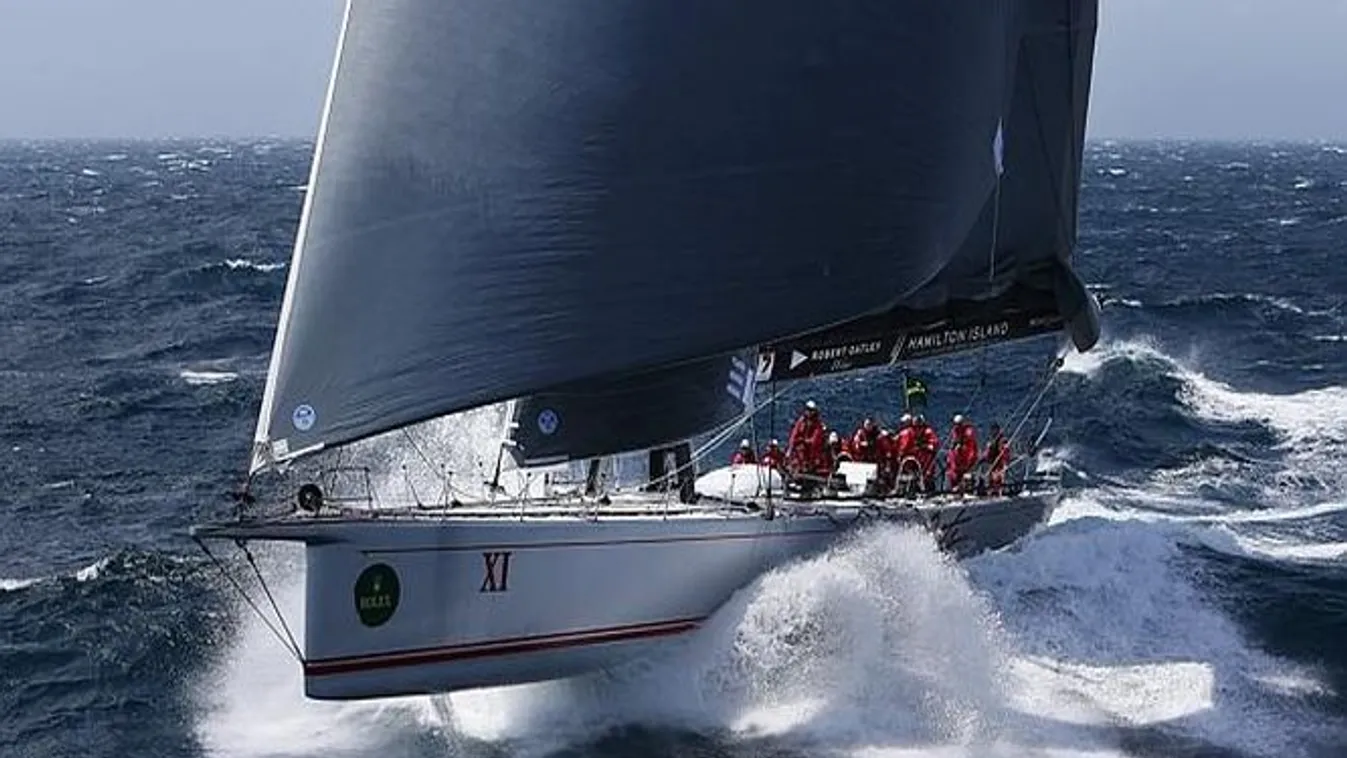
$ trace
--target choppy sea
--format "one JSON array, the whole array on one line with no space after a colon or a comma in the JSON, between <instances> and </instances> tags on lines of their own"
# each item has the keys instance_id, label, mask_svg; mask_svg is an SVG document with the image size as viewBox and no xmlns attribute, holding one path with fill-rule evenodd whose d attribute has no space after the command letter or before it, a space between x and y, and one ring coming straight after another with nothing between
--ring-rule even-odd
<instances>
[{"instance_id":1,"label":"choppy sea","mask_svg":"<svg viewBox=\"0 0 1347 758\"><path fill-rule=\"evenodd\" d=\"M780 568L739 593L709 626L653 664L589 680L424 698L341 704L304 701L299 670L185 536L189 524L226 513L244 468L307 175L310 144L259 140L0 144L0 753L7 756L778 756L1347 756L1347 162L1347 147L1331 144L1092 143L1088 146L1078 265L1103 303L1104 339L1092 353L1069 356L1043 407L1056 418L1046 441L1070 489L1050 524L1012 548L956 564L940 558L924 534L880 527L827 555ZM934 416L967 406L980 423L1018 402L1036 366L1027 344L924 365ZM792 388L787 400L816 395L838 425L896 406L893 376L881 372ZM266 555L282 606L301 624L298 555Z\"/></svg>"}]
</instances>

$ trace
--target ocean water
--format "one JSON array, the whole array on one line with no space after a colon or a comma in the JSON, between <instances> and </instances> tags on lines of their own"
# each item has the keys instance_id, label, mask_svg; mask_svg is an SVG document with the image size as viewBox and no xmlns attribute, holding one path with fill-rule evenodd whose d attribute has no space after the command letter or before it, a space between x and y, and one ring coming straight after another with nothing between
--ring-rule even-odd
<instances>
[{"instance_id":1,"label":"ocean water","mask_svg":"<svg viewBox=\"0 0 1347 758\"><path fill-rule=\"evenodd\" d=\"M1011 549L956 564L938 555L925 535L889 527L863 533L824 556L783 567L740 591L708 627L655 661L590 679L429 698L339 704L304 701L298 668L185 537L189 524L225 514L243 472L307 174L310 145L278 141L9 144L0 146L0 749L5 756L806 756L1347 756L1347 147L1328 144L1093 143L1088 146L1078 264L1104 304L1104 340L1091 354L1069 356L1042 408L1056 417L1047 442L1071 489L1050 524ZM924 364L936 417L967 406L980 423L1017 404L1051 345L1031 343ZM896 406L894 378L881 372L791 387L786 402L814 395L838 425ZM262 554L282 606L301 626L299 554L277 549ZM760 419L759 434L783 433L790 405ZM424 434L453 438L444 424Z\"/></svg>"}]
</instances>

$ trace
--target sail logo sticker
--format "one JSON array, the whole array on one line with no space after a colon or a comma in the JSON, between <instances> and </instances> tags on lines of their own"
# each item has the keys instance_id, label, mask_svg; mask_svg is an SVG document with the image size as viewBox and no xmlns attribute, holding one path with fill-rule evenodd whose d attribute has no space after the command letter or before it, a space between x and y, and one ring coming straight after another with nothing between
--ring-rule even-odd
<instances>
[{"instance_id":1,"label":"sail logo sticker","mask_svg":"<svg viewBox=\"0 0 1347 758\"><path fill-rule=\"evenodd\" d=\"M1004 128L1003 121L998 121L997 129L994 137L992 146L995 171L998 177L1004 175Z\"/></svg>"},{"instance_id":2,"label":"sail logo sticker","mask_svg":"<svg viewBox=\"0 0 1347 758\"><path fill-rule=\"evenodd\" d=\"M934 351L947 351L970 345L1010 337L1011 326L1008 320L987 324L980 324L958 328L949 328L908 336L904 352L907 356Z\"/></svg>"},{"instance_id":3,"label":"sail logo sticker","mask_svg":"<svg viewBox=\"0 0 1347 758\"><path fill-rule=\"evenodd\" d=\"M560 421L559 415L553 410L549 408L541 411L537 418L537 425L540 431L545 435L551 435L555 433L559 427Z\"/></svg>"},{"instance_id":4,"label":"sail logo sticker","mask_svg":"<svg viewBox=\"0 0 1347 758\"><path fill-rule=\"evenodd\" d=\"M357 579L354 588L355 609L362 624L371 627L376 627L385 623L395 614L400 598L400 584L396 573L389 565L380 563L372 565L363 570Z\"/></svg>"},{"instance_id":5,"label":"sail logo sticker","mask_svg":"<svg viewBox=\"0 0 1347 758\"><path fill-rule=\"evenodd\" d=\"M301 404L292 411L292 422L295 428L300 431L308 431L313 427L316 421L316 412L312 406L307 404Z\"/></svg>"}]
</instances>

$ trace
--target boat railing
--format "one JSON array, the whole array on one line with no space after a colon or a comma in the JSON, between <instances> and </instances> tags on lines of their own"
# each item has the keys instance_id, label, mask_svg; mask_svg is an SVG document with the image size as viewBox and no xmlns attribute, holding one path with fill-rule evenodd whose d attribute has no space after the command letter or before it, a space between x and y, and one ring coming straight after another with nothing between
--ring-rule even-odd
<instances>
[{"instance_id":1,"label":"boat railing","mask_svg":"<svg viewBox=\"0 0 1347 758\"><path fill-rule=\"evenodd\" d=\"M567 517L596 522L611 517L638 515L669 519L688 514L744 512L748 509L740 505L712 501L688 503L682 501L674 485L652 491L638 486L615 486L605 475L602 485L591 494L585 492L583 481L557 475L554 471L523 471L512 487L492 481L484 493L468 493L449 483L449 471L442 472L445 484L433 500L404 471L399 489L399 477L381 477L369 466L330 464L318 469L312 479L301 483L296 493L302 513L308 516L371 519L495 518L508 517L521 521Z\"/></svg>"},{"instance_id":2,"label":"boat railing","mask_svg":"<svg viewBox=\"0 0 1347 758\"><path fill-rule=\"evenodd\" d=\"M324 500L329 504L348 507L362 504L371 509L375 506L374 488L369 467L360 466L339 465L326 467L320 470L318 478L324 494Z\"/></svg>"}]
</instances>

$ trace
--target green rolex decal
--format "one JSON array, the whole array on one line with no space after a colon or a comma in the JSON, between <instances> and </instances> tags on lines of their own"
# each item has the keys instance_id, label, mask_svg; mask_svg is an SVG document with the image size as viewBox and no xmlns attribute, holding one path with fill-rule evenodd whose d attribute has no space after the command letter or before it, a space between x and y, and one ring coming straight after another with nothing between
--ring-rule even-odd
<instances>
[{"instance_id":1,"label":"green rolex decal","mask_svg":"<svg viewBox=\"0 0 1347 758\"><path fill-rule=\"evenodd\" d=\"M391 567L385 564L375 564L366 568L359 576L354 586L355 607L360 620L364 625L372 627L381 625L389 620L395 612L399 602L400 587L397 575Z\"/></svg>"}]
</instances>

